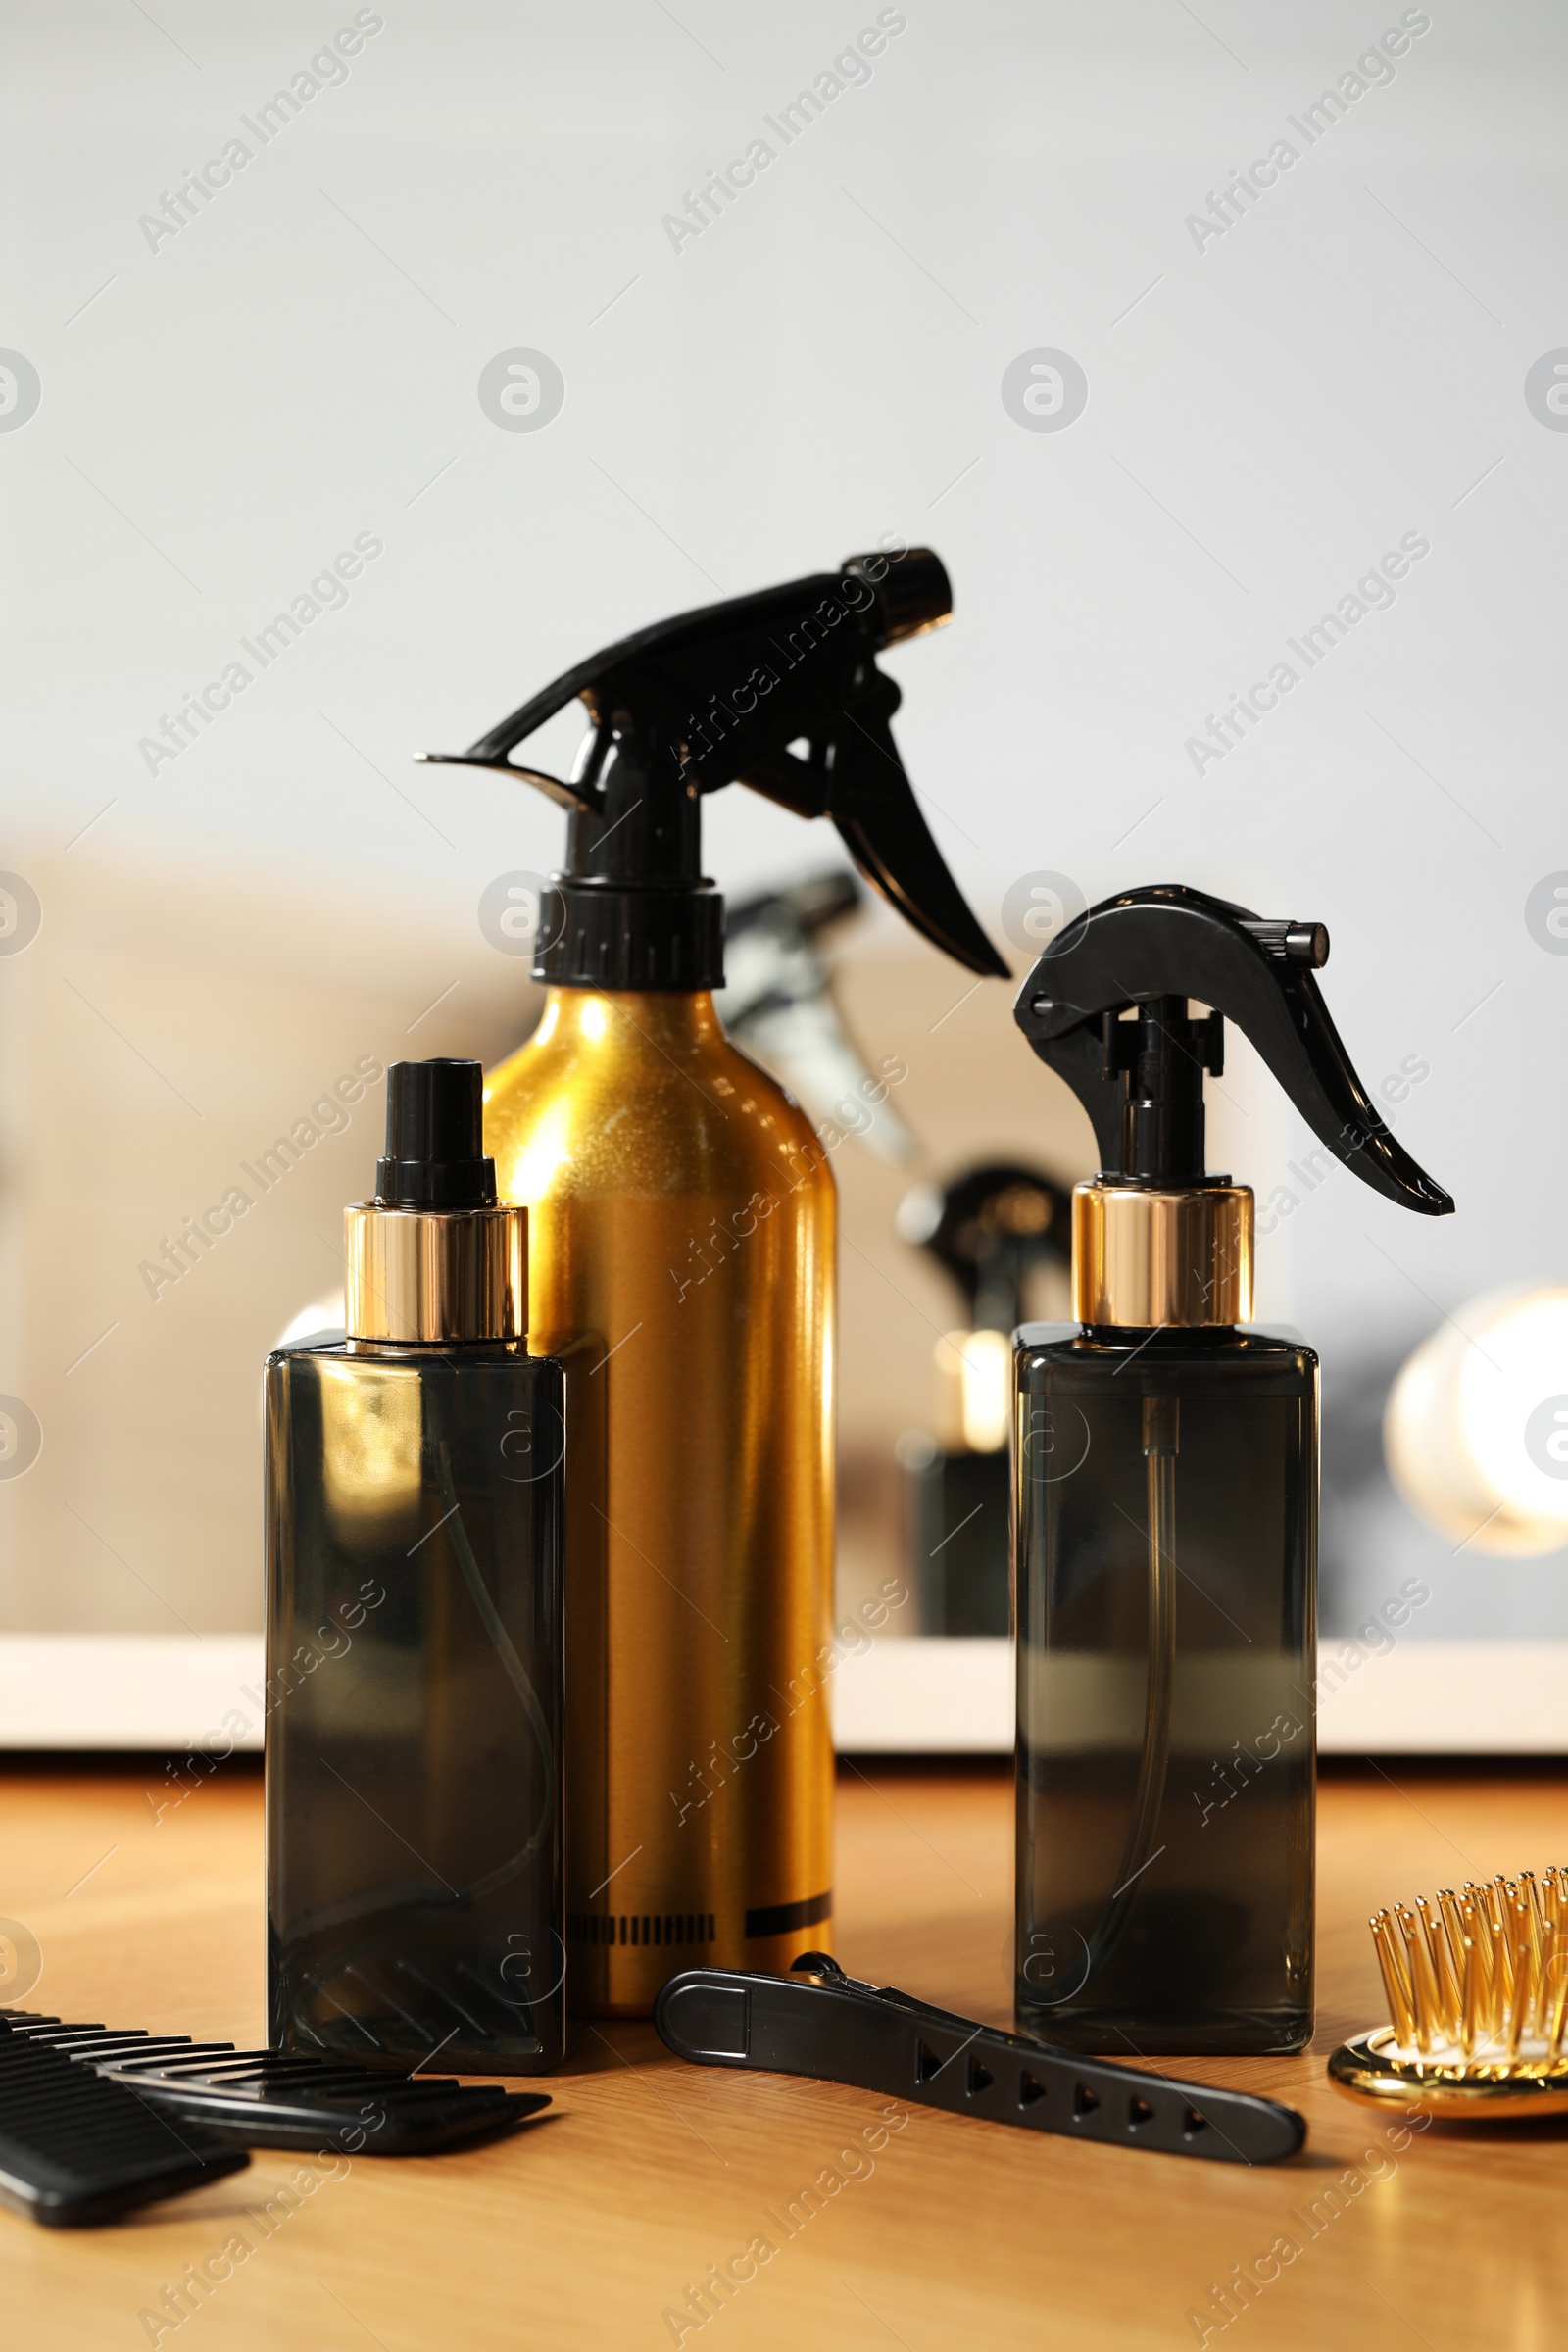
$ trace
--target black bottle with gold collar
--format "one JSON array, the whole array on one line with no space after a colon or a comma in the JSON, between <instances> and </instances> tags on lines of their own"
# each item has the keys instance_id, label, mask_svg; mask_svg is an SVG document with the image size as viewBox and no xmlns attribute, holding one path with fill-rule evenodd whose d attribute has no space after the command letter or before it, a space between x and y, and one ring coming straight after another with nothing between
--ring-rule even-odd
<instances>
[{"instance_id":1,"label":"black bottle with gold collar","mask_svg":"<svg viewBox=\"0 0 1568 2352\"><path fill-rule=\"evenodd\" d=\"M441 1059L388 1070L388 1140L373 1200L347 1209L347 1329L280 1348L267 1364L268 1660L266 1740L270 2028L273 2046L485 2073L531 2074L559 2064L565 2041L562 1767L565 1365L527 1348L527 1210L497 1202L493 1163L481 1153L481 1065Z\"/></svg>"},{"instance_id":2,"label":"black bottle with gold collar","mask_svg":"<svg viewBox=\"0 0 1568 2352\"><path fill-rule=\"evenodd\" d=\"M1383 1197L1429 1215L1453 1206L1388 1132L1351 1067L1311 974L1329 955L1321 924L1268 921L1190 888L1133 890L1093 908L1054 941L1024 983L1015 1016L1037 1054L1077 1092L1094 1125L1101 1172L1073 1195L1074 1325L1024 1325L1015 1336L1014 1558L1018 1683L1016 2012L1021 2029L1078 2048L1168 2053L1277 2053L1302 2048L1312 2034L1315 1599L1318 1465L1318 1357L1298 1336L1251 1327L1253 1195L1204 1167L1203 1077L1223 1070L1223 1020L1237 1022L1326 1147Z\"/></svg>"}]
</instances>

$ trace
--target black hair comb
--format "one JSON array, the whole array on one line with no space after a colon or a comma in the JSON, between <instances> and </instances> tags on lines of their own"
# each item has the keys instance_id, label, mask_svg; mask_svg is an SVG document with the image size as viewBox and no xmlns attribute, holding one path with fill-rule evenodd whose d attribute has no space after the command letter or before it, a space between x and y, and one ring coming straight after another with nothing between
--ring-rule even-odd
<instances>
[{"instance_id":1,"label":"black hair comb","mask_svg":"<svg viewBox=\"0 0 1568 2352\"><path fill-rule=\"evenodd\" d=\"M215 2147L338 2148L368 2155L423 2154L492 2138L551 2104L548 2093L520 2092L343 2061L331 2056L270 2050L241 2050L227 2042L198 2042L184 2035L155 2035L139 2029L115 2030L19 2010L2 2010L0 2017L12 2039L42 2060L74 2061L123 2095L131 2094L174 2128Z\"/></svg>"},{"instance_id":2,"label":"black hair comb","mask_svg":"<svg viewBox=\"0 0 1568 2352\"><path fill-rule=\"evenodd\" d=\"M248 2166L248 2155L199 2128L160 2113L129 2089L72 2064L69 2056L20 2031L8 2014L0 2014L0 2203L48 2227L74 2227L105 2222L152 2201L195 2188Z\"/></svg>"}]
</instances>

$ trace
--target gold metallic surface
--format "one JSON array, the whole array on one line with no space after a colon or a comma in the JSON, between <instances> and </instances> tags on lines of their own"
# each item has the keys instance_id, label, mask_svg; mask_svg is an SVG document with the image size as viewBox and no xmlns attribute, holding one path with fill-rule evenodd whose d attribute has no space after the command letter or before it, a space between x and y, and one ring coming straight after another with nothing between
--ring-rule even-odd
<instances>
[{"instance_id":1,"label":"gold metallic surface","mask_svg":"<svg viewBox=\"0 0 1568 2352\"><path fill-rule=\"evenodd\" d=\"M1375 2028L1335 2050L1326 2067L1334 2086L1350 2096L1388 2111L1417 2107L1437 2118L1479 2121L1568 2112L1568 2059L1469 2064L1399 2056L1394 2028Z\"/></svg>"},{"instance_id":2,"label":"gold metallic surface","mask_svg":"<svg viewBox=\"0 0 1568 2352\"><path fill-rule=\"evenodd\" d=\"M1074 1316L1085 1324L1143 1328L1227 1325L1250 1320L1252 1312L1253 1197L1249 1187L1215 1185L1164 1191L1130 1183L1107 1183L1098 1179L1074 1187L1072 1247Z\"/></svg>"},{"instance_id":3,"label":"gold metallic surface","mask_svg":"<svg viewBox=\"0 0 1568 2352\"><path fill-rule=\"evenodd\" d=\"M1568 2002L1568 1870L1553 1866L1539 1877L1529 1871L1453 1890L1378 1911L1369 1922L1393 2022L1342 2046L1329 2061L1330 2080L1350 2095L1383 2106L1420 2105L1435 2115L1478 2119L1568 2111L1568 2056L1563 2049L1565 2007Z\"/></svg>"},{"instance_id":4,"label":"gold metallic surface","mask_svg":"<svg viewBox=\"0 0 1568 2352\"><path fill-rule=\"evenodd\" d=\"M323 1502L334 1540L348 1551L377 1555L396 1544L406 1549L417 1538L423 1491L423 1399L420 1379L408 1363L379 1363L363 1356L319 1359Z\"/></svg>"},{"instance_id":5,"label":"gold metallic surface","mask_svg":"<svg viewBox=\"0 0 1568 2352\"><path fill-rule=\"evenodd\" d=\"M601 2013L643 2014L666 1977L696 1964L776 1970L831 1937L829 1920L747 1936L747 1914L811 1903L831 1892L831 1745L825 1676L831 1662L833 1346L836 1189L824 1152L800 1107L725 1038L708 994L605 992L553 988L538 1031L488 1082L484 1135L502 1196L529 1207L531 1327L598 1346L588 1380L607 1418L603 1558L568 1545L568 1945L575 2007Z\"/></svg>"},{"instance_id":6,"label":"gold metallic surface","mask_svg":"<svg viewBox=\"0 0 1568 2352\"><path fill-rule=\"evenodd\" d=\"M449 1211L391 1208L370 1201L346 1208L346 1329L350 1338L403 1343L512 1340L526 1336L528 1239L526 1210L514 1205Z\"/></svg>"}]
</instances>

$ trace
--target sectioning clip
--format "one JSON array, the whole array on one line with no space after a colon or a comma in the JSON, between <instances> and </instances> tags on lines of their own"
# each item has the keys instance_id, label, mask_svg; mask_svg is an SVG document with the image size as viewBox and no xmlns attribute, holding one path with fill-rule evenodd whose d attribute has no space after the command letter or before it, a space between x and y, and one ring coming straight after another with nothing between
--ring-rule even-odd
<instances>
[{"instance_id":1,"label":"sectioning clip","mask_svg":"<svg viewBox=\"0 0 1568 2352\"><path fill-rule=\"evenodd\" d=\"M668 2049L690 2062L808 2076L851 2084L959 2114L1067 2136L1227 2162L1268 2165L1295 2155L1306 2139L1304 2118L1287 2106L1258 2096L1180 2081L1077 2055L940 2010L896 1989L852 1979L825 1953L798 1957L788 1977L707 1968L685 1972L667 1982L655 2003L655 2025Z\"/></svg>"}]
</instances>

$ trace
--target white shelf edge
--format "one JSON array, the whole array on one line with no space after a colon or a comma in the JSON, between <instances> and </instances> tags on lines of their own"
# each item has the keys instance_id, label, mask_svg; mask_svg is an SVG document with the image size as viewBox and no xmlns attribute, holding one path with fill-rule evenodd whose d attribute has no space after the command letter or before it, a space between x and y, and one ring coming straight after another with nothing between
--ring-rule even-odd
<instances>
[{"instance_id":1,"label":"white shelf edge","mask_svg":"<svg viewBox=\"0 0 1568 2352\"><path fill-rule=\"evenodd\" d=\"M0 1634L0 1750L144 1750L172 1755L197 1746L210 1753L231 1743L236 1751L261 1749L264 1724L264 1638L259 1634L192 1635Z\"/></svg>"},{"instance_id":2,"label":"white shelf edge","mask_svg":"<svg viewBox=\"0 0 1568 2352\"><path fill-rule=\"evenodd\" d=\"M1325 1641L1319 1653L1319 1750L1325 1754L1559 1754L1568 1752L1568 1642L1405 1642L1382 1656L1364 1654L1353 1668L1347 1661L1356 1644ZM1007 1639L907 1638L884 1642L840 1665L832 1683L836 1744L848 1753L1005 1753L1013 1747L1013 1646Z\"/></svg>"},{"instance_id":3,"label":"white shelf edge","mask_svg":"<svg viewBox=\"0 0 1568 2352\"><path fill-rule=\"evenodd\" d=\"M257 1750L263 1740L263 1641L260 1635L0 1634L0 1750L142 1750L170 1754L197 1747ZM1319 1746L1323 1754L1568 1754L1568 1641L1531 1642L1406 1642L1382 1657L1366 1656L1352 1672L1341 1663L1348 1645L1325 1642L1320 1658ZM852 1754L1005 1754L1013 1741L1012 1643L1004 1639L890 1639L841 1662L829 1685L837 1745Z\"/></svg>"}]
</instances>

